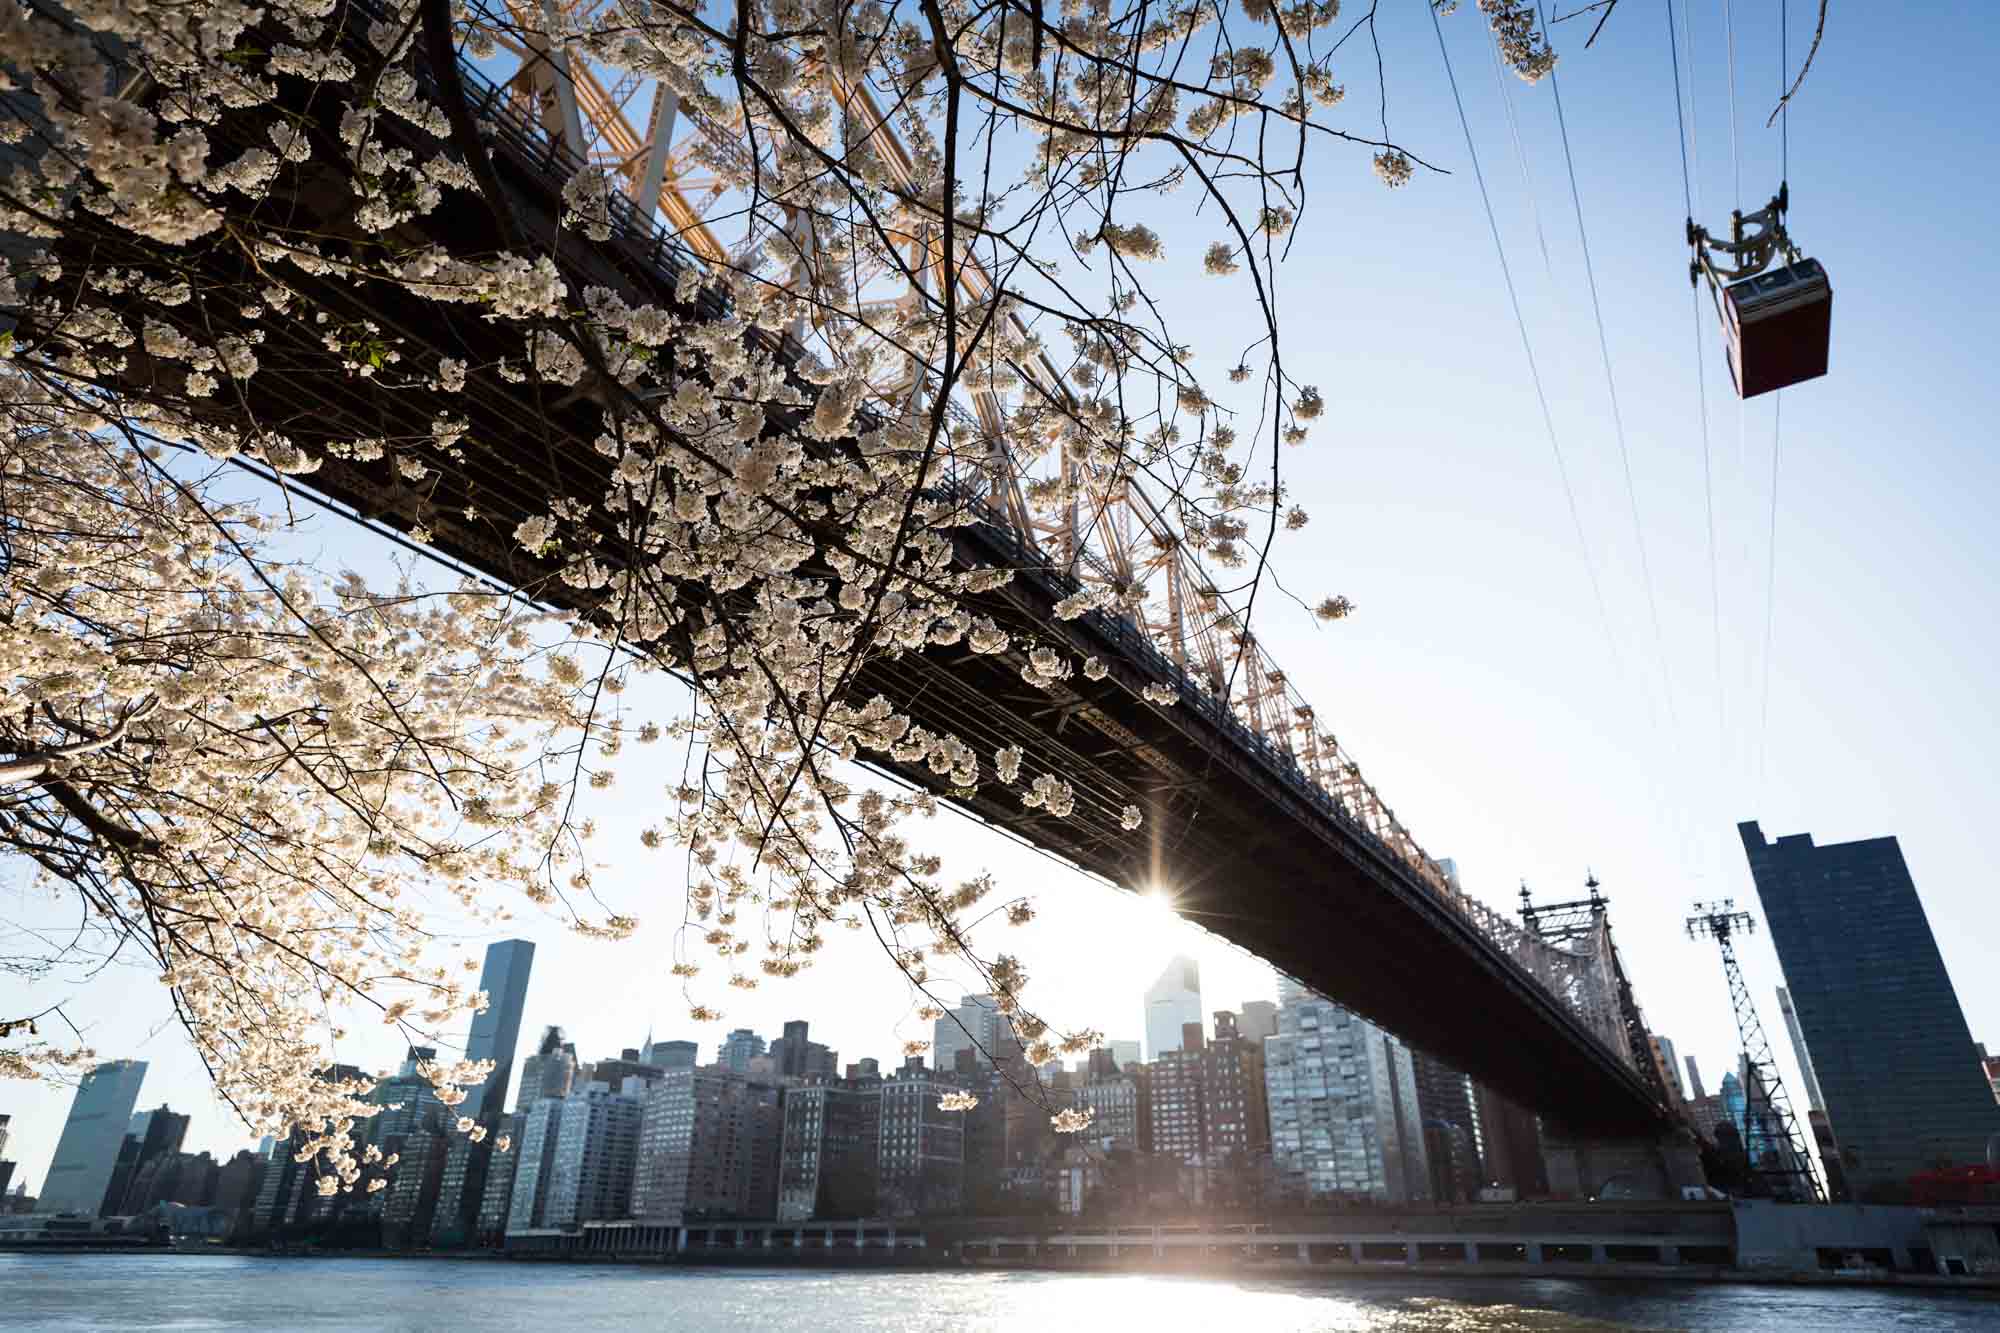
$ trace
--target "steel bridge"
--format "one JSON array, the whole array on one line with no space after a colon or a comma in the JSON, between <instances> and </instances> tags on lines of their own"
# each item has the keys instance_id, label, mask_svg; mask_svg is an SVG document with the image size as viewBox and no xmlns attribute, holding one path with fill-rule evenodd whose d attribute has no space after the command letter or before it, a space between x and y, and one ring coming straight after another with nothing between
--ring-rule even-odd
<instances>
[{"instance_id":1,"label":"steel bridge","mask_svg":"<svg viewBox=\"0 0 2000 1333\"><path fill-rule=\"evenodd\" d=\"M1078 470L1080 500L1063 523L1037 522L1021 498L1026 479L1001 447L942 482L975 520L952 531L962 565L1016 571L975 610L1110 668L1101 680L1073 677L1046 691L1023 685L1021 650L980 656L962 646L874 659L855 681L857 698L882 693L929 731L956 735L983 753L1018 744L1033 770L1061 772L1077 789L1069 818L1027 809L997 783L956 798L921 764L879 767L1128 890L1169 885L1182 912L1210 930L1499 1092L1579 1133L1647 1135L1670 1120L1629 988L1615 968L1606 926L1552 940L1473 899L1426 853L1210 581L1167 517L1129 480L1098 484ZM635 86L607 86L545 44L514 47L519 68L501 84L464 62L459 73L521 233L556 260L572 290L601 284L631 301L692 313L676 289L684 272L727 258L701 208L695 165L728 138L660 87L643 131L625 117ZM301 484L368 520L400 530L427 527L433 547L484 576L584 611L589 608L506 535L555 497L605 494L613 465L591 447L600 427L596 405L480 378L447 404L481 445L459 492L421 492L381 461L331 456ZM339 438L425 435L444 400L386 392L367 378L324 376L321 350L275 332L258 351L264 367L243 386L250 407L269 428ZM473 350L490 363L520 350L470 308L427 303L383 285L360 288L329 277L308 293L337 325L370 323L403 343L406 369L422 373L439 345ZM557 245L562 183L587 160L606 164L626 185L612 200L609 242ZM307 167L264 205L312 234L356 237L345 180ZM445 246L492 230L477 200L453 191L439 209L389 240ZM141 270L156 262L145 245L107 225L76 243ZM1117 607L1059 620L1055 602L1104 581L1124 589ZM918 238L912 252L943 281L986 282L975 270L947 269L930 239ZM163 371L136 348L125 375L139 379ZM976 432L992 405L974 400L960 424ZM695 309L713 319L729 314L720 297L703 295ZM1146 812L1141 829L1127 832L1119 814L1130 803ZM397 122L412 146L435 152L435 140ZM436 82L420 54L414 72L435 96ZM783 355L804 356L805 344L787 339Z\"/></svg>"}]
</instances>

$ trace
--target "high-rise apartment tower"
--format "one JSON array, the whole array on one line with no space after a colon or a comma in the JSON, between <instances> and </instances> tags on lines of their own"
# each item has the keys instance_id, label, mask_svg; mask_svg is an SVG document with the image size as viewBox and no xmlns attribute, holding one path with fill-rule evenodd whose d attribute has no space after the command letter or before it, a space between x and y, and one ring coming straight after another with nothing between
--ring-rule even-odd
<instances>
[{"instance_id":1,"label":"high-rise apartment tower","mask_svg":"<svg viewBox=\"0 0 2000 1333\"><path fill-rule=\"evenodd\" d=\"M2000 1132L2000 1111L1980 1075L1974 1043L1899 844L1893 836L1817 847L1809 833L1768 840L1754 821L1738 826L1852 1196L1860 1203L1904 1198L1912 1176L1945 1165L1983 1165L1989 1139Z\"/></svg>"}]
</instances>

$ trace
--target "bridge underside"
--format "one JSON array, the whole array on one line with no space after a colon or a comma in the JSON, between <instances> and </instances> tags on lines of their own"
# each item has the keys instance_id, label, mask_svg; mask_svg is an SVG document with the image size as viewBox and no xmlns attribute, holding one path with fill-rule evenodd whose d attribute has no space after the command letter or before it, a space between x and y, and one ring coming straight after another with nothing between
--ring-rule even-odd
<instances>
[{"instance_id":1,"label":"bridge underside","mask_svg":"<svg viewBox=\"0 0 2000 1333\"><path fill-rule=\"evenodd\" d=\"M1462 916L1315 788L1277 747L1256 738L1190 683L1175 706L1160 707L1139 696L1146 683L1172 677L1172 667L1112 616L1054 623L1048 610L1067 588L1048 573L1021 573L1004 593L1013 621L1036 619L1080 655L1098 655L1112 670L1102 682L1072 678L1051 694L1026 685L1009 658L930 652L875 665L865 680L930 727L952 730L984 753L1011 742L1076 784L1077 811L1064 820L1022 807L1011 789L985 784L966 805L972 812L1129 890L1167 887L1185 917L1502 1093L1576 1128L1609 1135L1657 1131L1661 1113L1638 1080ZM1013 534L981 526L960 539L984 565L1019 564L1004 547ZM1115 814L1128 800L1144 809L1147 822L1131 833L1119 827Z\"/></svg>"},{"instance_id":2,"label":"bridge underside","mask_svg":"<svg viewBox=\"0 0 2000 1333\"><path fill-rule=\"evenodd\" d=\"M1594 1134L1652 1133L1663 1114L1640 1080L1548 993L1304 775L1281 749L1257 737L1157 652L1130 624L1100 612L1058 623L1050 608L1074 587L997 522L955 530L963 561L1023 571L983 609L1006 627L1105 661L1111 674L1095 683L1078 676L1049 692L1022 680L1020 652L978 657L961 647L875 661L857 681L858 698L883 693L929 730L958 734L989 762L997 747L1020 744L1030 772L1056 771L1076 786L1076 812L1059 820L1021 806L1014 789L985 784L965 805L975 814L1128 889L1167 885L1192 920L1513 1099ZM330 378L314 324L268 319L247 403L264 426L311 444L427 434L440 412L470 418L468 484L450 473L427 495L397 479L388 462L331 458L305 482L319 493L398 530L426 524L439 550L500 581L561 602L570 592L508 538L521 519L546 512L551 498L603 496L611 464L593 449L601 411L588 397L476 377L466 393L447 398L358 376ZM554 247L560 175L549 149L502 127L491 144L522 232L559 256L572 291L603 284L631 300L676 308L672 252L621 229L607 245ZM401 376L421 382L444 355L482 365L522 356L518 333L480 319L481 307L421 303L389 287L297 279L337 324L371 321L402 342ZM418 232L364 237L347 221L352 201L343 181L297 176L260 207L313 234L416 246L493 235L492 220L474 199L454 191ZM155 249L109 226L68 236L75 264L159 270ZM133 349L124 382L182 375ZM205 258L228 283L246 280L228 249L214 246ZM1140 697L1148 683L1175 686L1181 702L1164 708ZM1128 833L1118 817L1126 804L1140 805L1146 822ZM927 770L897 776L935 789Z\"/></svg>"}]
</instances>

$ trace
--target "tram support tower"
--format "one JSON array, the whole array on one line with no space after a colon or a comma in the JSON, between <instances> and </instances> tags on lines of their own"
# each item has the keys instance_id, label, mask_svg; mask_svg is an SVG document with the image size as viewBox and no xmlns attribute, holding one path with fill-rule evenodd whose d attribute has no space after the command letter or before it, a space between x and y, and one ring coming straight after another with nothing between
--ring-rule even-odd
<instances>
[{"instance_id":1,"label":"tram support tower","mask_svg":"<svg viewBox=\"0 0 2000 1333\"><path fill-rule=\"evenodd\" d=\"M1734 950L1734 934L1755 932L1755 920L1749 912L1737 909L1731 899L1695 904L1685 924L1690 939L1713 938L1721 954L1742 1052L1745 1088L1744 1145L1753 1175L1766 1186L1772 1198L1782 1201L1813 1203L1825 1201L1804 1145L1804 1141Z\"/></svg>"}]
</instances>

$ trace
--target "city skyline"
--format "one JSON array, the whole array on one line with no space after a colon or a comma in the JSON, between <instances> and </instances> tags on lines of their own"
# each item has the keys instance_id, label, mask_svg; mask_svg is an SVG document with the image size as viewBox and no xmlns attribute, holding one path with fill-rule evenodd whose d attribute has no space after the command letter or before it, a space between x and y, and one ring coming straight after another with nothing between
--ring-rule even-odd
<instances>
[{"instance_id":1,"label":"city skyline","mask_svg":"<svg viewBox=\"0 0 2000 1333\"><path fill-rule=\"evenodd\" d=\"M1159 903L1149 901L1140 912L1139 923L1161 941L1178 941L1174 946L1177 951L1185 951L1193 941L1215 942L1213 938L1196 931L1174 928L1161 931ZM190 1150L199 1148L224 1157L243 1144L242 1138L233 1135L226 1119L218 1130L211 1122L208 1134L196 1134L187 1145ZM610 1033L610 1048L596 1053L586 1047L578 1063L579 1077L589 1073L594 1064L609 1058L614 1059L622 1048L628 1056L638 1053L632 1048L624 1046L621 1033ZM698 1052L705 1046L714 1048L718 1060L722 1057L732 1034L718 1034L705 1042L661 1038L655 1044L661 1047L693 1048ZM1285 981L1267 967L1253 960L1247 960L1252 964L1250 972L1263 986L1282 994ZM1128 1008L1134 1011L1134 1017L1127 1030L1140 1030L1150 1016L1153 1006L1143 992ZM1798 1060L1802 1048L1796 1041L1787 1041L1788 1079L1796 1078L1802 1090L1806 1085L1806 1079L1800 1076ZM1236 1013L1276 1010L1277 1004L1253 995L1237 1002ZM893 1066L894 1041L885 1040L866 1053L883 1058L885 1068ZM779 1051L783 1049L782 1038L756 1033L755 1040L758 1051ZM1130 1050L1139 1046L1139 1041L1122 1039L1115 1030L1106 1034L1105 1049L1109 1050L1114 1044ZM1178 952L1155 981L1156 986L1188 960ZM18 1167L12 1180L15 1186L38 1181L35 1173ZM527 1069L526 1062L534 1056L534 1051L522 1050L517 1053L513 1068ZM26 1156L17 1123L14 1139L16 1158ZM775 1033L795 1024L795 1020L782 1019L772 1024ZM492 952L510 943L522 944L528 941L499 941L489 947L489 966ZM1733 1066L1739 1056L1731 1042L1727 1053L1728 1063ZM931 1026L941 1028L952 1022L948 1015ZM408 1061L411 1052L405 1052L403 1073L409 1074ZM1667 1050L1673 1050L1673 1039L1669 1035L1666 1039ZM1193 1002L1199 1003L1199 988L1192 993ZM500 1071L502 1077L511 1076L512 1068ZM541 996L537 1003L549 1003L547 996ZM430 1096L427 1087L421 1090L423 1097ZM966 996L968 1002L984 997ZM1245 961L1242 955L1236 953L1237 962ZM395 1077L393 1066L388 1072L390 1077ZM651 1043L654 1037L649 1033L646 1039ZM769 1055L760 1055L761 1059L769 1060ZM1685 1058L1691 1063L1693 1059L1691 1055Z\"/></svg>"},{"instance_id":2,"label":"city skyline","mask_svg":"<svg viewBox=\"0 0 2000 1333\"><path fill-rule=\"evenodd\" d=\"M1922 153L1852 153L1832 116L1799 115L1791 130L1802 234L1834 264L1844 309L1832 377L1784 398L1786 454L1779 496L1771 684L1764 686L1764 555L1771 411L1727 404L1706 323L1723 583L1720 681L1713 662L1702 489L1667 75L1627 50L1613 38L1562 71L1594 226L1641 496L1651 528L1674 699L1637 666L1654 648L1599 383L1552 353L1582 345L1570 234L1551 223L1562 283L1535 274L1527 200L1503 179L1502 135L1481 132L1481 149L1547 369L1614 623L1602 632L1529 393L1512 353L1456 359L1452 394L1433 393L1442 346L1512 349L1515 338L1437 69L1418 70L1398 111L1398 136L1441 148L1454 172L1388 196L1369 181L1337 184L1332 241L1404 233L1431 240L1419 302L1395 274L1361 271L1334 242L1285 269L1289 288L1327 293L1328 318L1294 323L1348 419L1340 447L1298 450L1290 484L1317 513L1301 544L1338 524L1338 542L1292 548L1286 579L1350 591L1361 614L1323 634L1274 605L1257 631L1329 712L1378 780L1433 851L1456 854L1471 892L1504 911L1519 877L1540 889L1580 884L1585 863L1606 876L1621 944L1651 1024L1716 1071L1734 1066L1734 1038L1711 958L1677 939L1688 899L1751 894L1731 825L1744 816L1841 839L1898 834L1925 895L1974 1037L2000 1041L2000 980L1979 962L2000 952L1977 814L2000 796L1988 757L2000 742L1981 692L1994 632L1962 609L1988 602L2000 566L1984 531L2000 462L1973 445L2000 406L1972 339L1930 314L1873 237L1894 232L1920 253L1954 253L1966 218L1992 209L1996 185L1976 177L1949 209L1907 206L1936 195L1937 162L1976 160L1981 141L1885 106L1877 131ZM640 906L649 925L628 950L566 939L551 919L513 924L542 939L550 993L531 1002L526 1031L557 1021L591 1054L614 1053L647 1027L619 1010L643 995L658 1029L711 1046L726 1029L810 1013L836 1049L889 1053L906 998L871 957L730 1003L722 1024L697 1032L657 960L670 954L679 883L633 849L645 818L612 808L599 841L616 852L599 895ZM1041 920L1001 940L1033 966L1052 1014L1117 1033L1123 1009L1093 996L1118 990L1139 914L1081 904L1106 893L1027 852L988 851L965 833L952 860L994 866L1003 883L1040 889ZM98 1053L147 1058L164 1099L197 1112L191 1142L219 1149L254 1138L206 1095L198 1064L161 1012L156 979L113 974L76 1012ZM1942 54L1898 28L1865 51L1830 43L1812 77L1819 106L1866 104L1884 69L1983 71L1994 57L1989 30ZM40 1185L70 1096L67 1089L7 1086L20 1179ZM1221 944L1195 942L1149 953L1140 973L1191 947L1217 994L1250 994L1224 974L1244 962ZM1745 134L1744 195L1776 173L1773 136ZM1556 161L1545 104L1521 95L1537 169ZM343 1058L391 1069L394 1040L358 1030ZM1761 937L1744 959L1758 996L1782 979ZM1501 124L1494 91L1466 81L1475 125ZM1474 25L1447 25L1446 37L1465 58L1483 57ZM1730 199L1728 163L1709 153L1709 203ZM1430 41L1428 29L1388 14L1390 41ZM1721 70L1701 71L1710 105L1722 104ZM1770 37L1746 14L1745 45Z\"/></svg>"},{"instance_id":3,"label":"city skyline","mask_svg":"<svg viewBox=\"0 0 2000 1333\"><path fill-rule=\"evenodd\" d=\"M211 1236L293 1226L376 1227L391 1248L506 1241L536 1247L585 1223L621 1226L619 1245L669 1244L671 1228L719 1218L808 1220L1016 1206L1028 1199L1078 1213L1114 1179L1103 1153L1137 1151L1138 1176L1124 1168L1115 1197L1144 1206L1162 1186L1185 1203L1234 1207L1353 1200L1387 1204L1483 1198L1488 1183L1527 1193L1584 1189L1580 1155L1487 1089L1291 978L1279 977L1276 1002L1253 999L1193 1022L1142 1066L1121 1068L1107 1049L1041 1071L1044 1095L1026 1098L1015 1080L1035 1081L1013 1039L954 1052L955 1069L930 1069L917 1053L884 1076L874 1057L838 1069L836 1053L809 1038L810 1019L788 1019L774 1042L739 1028L698 1068L694 1042L656 1039L580 1065L559 1027L548 1027L523 1068L524 1114L487 1116L487 1131L518 1137L519 1153L502 1157L449 1130L454 1117L419 1072L437 1049L410 1045L397 1072L365 1095L385 1108L357 1131L389 1168L386 1192L328 1195L290 1161L300 1135L281 1141L266 1167L242 1150L227 1165L181 1152L190 1117L165 1106L129 1114L146 1072L140 1062L112 1061L88 1071L73 1104L61 1153L67 1194L92 1190L108 1158L89 1149L129 1113L96 1215L121 1216L173 1201L172 1221ZM1916 1182L1958 1105L1931 1088L1983 1085L1985 1048L1963 1039L1967 1078L1938 1079L1938 1058L1856 1100L1854 1018L1828 997L1828 974L1847 990L1882 986L1906 1008L1879 1016L1895 1031L1913 1031L1912 1014L1957 1008L1893 838L1818 848L1804 833L1770 843L1747 821L1742 840L1787 956L1804 960L1805 1017L1780 987L1780 1009L1802 1065L1811 1026L1837 1072L1835 1113L1850 1128L1840 1152L1816 1103L1812 1131L1838 1199L1850 1170L1863 1198ZM1785 1152L1780 1124L1755 1116L1759 1070L1744 1053L1715 1096L1687 1108L1726 1160L1734 1144L1755 1164ZM1880 916L1888 953L1865 967L1824 973L1814 940L1835 929L1856 940L1854 910ZM1192 961L1177 957L1143 997L1151 1043L1160 1009L1199 992ZM1072 1105L1105 1115L1075 1140L1059 1142L1044 1113ZM1892 1140L1857 1106L1891 1099L1909 1130ZM1672 1068L1673 1041L1656 1032L1635 1056ZM503 973L521 963L517 940L488 951ZM991 996L967 996L961 1007L986 1024ZM37 1211L94 1212L64 1194ZM1660 1157L1658 1184L1672 1193L1677 1167ZM2000 1130L2000 1109L1980 1100L1981 1115ZM509 986L512 1008L524 999L525 981ZM1951 1159L1973 1164L1965 1138Z\"/></svg>"}]
</instances>

